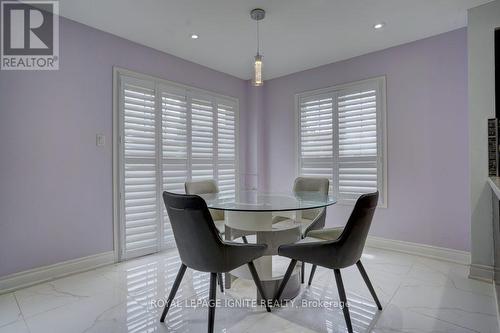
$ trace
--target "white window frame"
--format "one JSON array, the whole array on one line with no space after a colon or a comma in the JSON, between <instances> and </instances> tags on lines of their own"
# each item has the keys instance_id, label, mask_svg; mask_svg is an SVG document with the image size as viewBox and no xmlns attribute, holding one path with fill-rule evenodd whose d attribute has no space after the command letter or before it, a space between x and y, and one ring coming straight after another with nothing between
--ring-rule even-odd
<instances>
[{"instance_id":1,"label":"white window frame","mask_svg":"<svg viewBox=\"0 0 500 333\"><path fill-rule=\"evenodd\" d=\"M295 173L298 177L300 173L301 158L300 153L300 124L299 120L300 114L300 99L323 94L334 94L339 91L356 87L368 84L376 84L378 88L377 91L377 172L378 179L379 201L378 208L387 208L388 203L387 170L387 121L386 80L386 76L379 76L377 77L341 84L295 94L294 99L294 115L295 163ZM352 206L356 201L338 199L337 204ZM332 179L336 180L333 174L338 173L338 170L332 170ZM335 115L333 119L334 124L338 121ZM335 112L336 107L333 107L333 112ZM334 166L339 164L334 161ZM339 144L334 140L333 144ZM335 183L333 187L336 188Z\"/></svg>"},{"instance_id":2,"label":"white window frame","mask_svg":"<svg viewBox=\"0 0 500 333\"><path fill-rule=\"evenodd\" d=\"M159 87L164 86L186 90L190 93L209 96L214 100L219 99L230 101L235 105L235 181L236 192L240 186L240 179L239 125L240 121L239 108L239 99L237 98L220 94L210 91L166 80L150 75L144 74L120 67L114 65L113 70L113 134L112 138L113 158L113 245L113 249L115 262L129 259L125 256L124 243L124 235L122 229L122 224L124 211L121 198L123 187L124 161L122 140L121 136L123 132L123 123L121 117L121 87L120 78L123 76L140 80L153 81L155 84L155 96L157 103L160 98ZM163 235L159 235L158 252L162 249L160 244L163 239ZM163 224L163 219L160 215L158 222L159 224ZM217 160L214 160L214 168L217 168ZM216 135L217 129L216 127L214 133ZM164 230L161 226L159 230ZM218 110L214 110L216 114ZM188 146L192 143L188 142Z\"/></svg>"}]
</instances>

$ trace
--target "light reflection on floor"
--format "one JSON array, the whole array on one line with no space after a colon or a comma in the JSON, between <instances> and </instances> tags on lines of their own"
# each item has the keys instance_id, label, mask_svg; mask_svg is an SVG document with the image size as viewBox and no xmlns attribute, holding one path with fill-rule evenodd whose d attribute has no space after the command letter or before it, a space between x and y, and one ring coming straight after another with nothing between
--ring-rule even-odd
<instances>
[{"instance_id":1,"label":"light reflection on floor","mask_svg":"<svg viewBox=\"0 0 500 333\"><path fill-rule=\"evenodd\" d=\"M207 323L207 308L185 306L208 298L209 274L188 269L176 296L176 305L171 308L164 324L158 323L162 308L154 305L160 300L165 300L175 279L180 263L174 250L113 265L35 286L0 296L0 332L51 332L205 332ZM468 279L466 266L438 261L409 255L367 248L362 259L384 308L382 312L378 311L358 271L353 267L342 270L354 331L361 332L498 332L492 285ZM232 300L253 299L256 291L252 281L236 280L223 295L217 289L217 296L222 306L216 310L215 328L217 332L347 332L341 308L333 306L339 301L333 271L318 268L312 287L303 287L300 294L287 306L276 308L269 314L261 307L224 307L225 302ZM306 265L307 277L310 265Z\"/></svg>"}]
</instances>

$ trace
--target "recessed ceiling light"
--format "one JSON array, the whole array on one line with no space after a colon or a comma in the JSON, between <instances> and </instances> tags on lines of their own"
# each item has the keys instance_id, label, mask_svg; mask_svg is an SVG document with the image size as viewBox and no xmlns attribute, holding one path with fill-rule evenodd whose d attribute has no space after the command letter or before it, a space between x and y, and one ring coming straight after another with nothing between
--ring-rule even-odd
<instances>
[{"instance_id":1,"label":"recessed ceiling light","mask_svg":"<svg viewBox=\"0 0 500 333\"><path fill-rule=\"evenodd\" d=\"M377 30L378 30L382 29L385 25L385 23L383 22L379 22L381 23L377 23L372 27Z\"/></svg>"},{"instance_id":2,"label":"recessed ceiling light","mask_svg":"<svg viewBox=\"0 0 500 333\"><path fill-rule=\"evenodd\" d=\"M190 35L191 39L198 39L199 37L199 35L194 33Z\"/></svg>"}]
</instances>

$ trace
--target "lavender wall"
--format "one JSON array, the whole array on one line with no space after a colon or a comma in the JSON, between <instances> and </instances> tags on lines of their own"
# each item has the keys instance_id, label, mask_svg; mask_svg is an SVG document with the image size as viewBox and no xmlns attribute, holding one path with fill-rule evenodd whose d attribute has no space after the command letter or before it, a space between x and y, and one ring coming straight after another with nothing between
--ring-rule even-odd
<instances>
[{"instance_id":1,"label":"lavender wall","mask_svg":"<svg viewBox=\"0 0 500 333\"><path fill-rule=\"evenodd\" d=\"M112 250L112 66L119 66L238 98L240 102L240 168L243 186L272 190L288 190L295 176L293 100L294 93L382 75L387 75L389 208L378 210L372 231L373 235L464 250L469 250L469 208L467 154L467 112L466 33L464 29L341 62L267 81L263 88L252 88L247 82L65 19L61 19L61 70L51 72L0 72L0 276L62 261ZM329 225L343 224L351 208L338 205L329 210ZM107 139L104 147L95 146L96 133L104 133Z\"/></svg>"},{"instance_id":2,"label":"lavender wall","mask_svg":"<svg viewBox=\"0 0 500 333\"><path fill-rule=\"evenodd\" d=\"M467 45L466 28L411 43L267 81L265 86L264 103L265 108L262 135L266 143L261 166L265 175L264 187L273 191L289 189L295 176L294 115L294 94L301 92L383 75L387 76L388 208L377 210L371 233L376 236L468 251L470 247L469 202L467 95ZM328 211L328 225L344 224L352 207L336 205Z\"/></svg>"},{"instance_id":3,"label":"lavender wall","mask_svg":"<svg viewBox=\"0 0 500 333\"><path fill-rule=\"evenodd\" d=\"M137 71L239 98L242 125L249 121L245 112L247 82L187 61L151 49L77 23L61 18L60 71L0 72L0 276L62 261L113 250L112 213L112 66L116 65ZM95 136L98 132L106 135L105 147L96 147ZM240 140L241 167L246 165L246 145ZM246 137L248 131L242 126L241 137Z\"/></svg>"}]
</instances>

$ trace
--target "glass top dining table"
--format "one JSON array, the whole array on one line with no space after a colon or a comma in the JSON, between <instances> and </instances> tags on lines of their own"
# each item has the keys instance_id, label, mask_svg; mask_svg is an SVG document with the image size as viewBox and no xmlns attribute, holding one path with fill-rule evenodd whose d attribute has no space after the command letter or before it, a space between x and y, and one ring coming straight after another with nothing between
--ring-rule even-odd
<instances>
[{"instance_id":1,"label":"glass top dining table","mask_svg":"<svg viewBox=\"0 0 500 333\"><path fill-rule=\"evenodd\" d=\"M224 236L226 240L231 241L239 239L253 243L268 244L265 254L254 261L256 267L266 294L274 295L286 269L281 264L283 260L278 255L278 249L280 245L293 243L301 238L302 224L298 212L302 210L327 207L336 203L336 197L311 192L279 193L270 193L249 190L245 191L237 191L232 194L225 193L207 194L200 195L206 202L208 208L224 211ZM295 297L300 290L299 269L297 268L292 274L285 293L285 298L289 299ZM232 277L247 279L253 279L247 267L243 266L226 274L226 288L230 289ZM261 296L257 293L257 300Z\"/></svg>"},{"instance_id":2,"label":"glass top dining table","mask_svg":"<svg viewBox=\"0 0 500 333\"><path fill-rule=\"evenodd\" d=\"M204 194L200 195L206 202L208 208L213 209L228 211L255 212L269 212L292 211L319 208L329 206L336 203L336 198L330 195L325 195L312 192L280 193L270 193L249 190L245 191L237 191L233 194L219 193Z\"/></svg>"}]
</instances>

